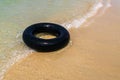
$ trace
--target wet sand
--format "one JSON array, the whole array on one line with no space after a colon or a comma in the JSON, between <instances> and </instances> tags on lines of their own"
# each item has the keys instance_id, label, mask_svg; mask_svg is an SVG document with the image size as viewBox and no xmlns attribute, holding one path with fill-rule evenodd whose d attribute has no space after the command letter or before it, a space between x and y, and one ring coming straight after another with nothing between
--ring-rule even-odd
<instances>
[{"instance_id":1,"label":"wet sand","mask_svg":"<svg viewBox=\"0 0 120 80\"><path fill-rule=\"evenodd\" d=\"M120 8L119 3L120 5L120 0L113 0L112 3L112 7L107 10L101 17L100 15L101 10L95 17L91 19L81 27L78 29L73 29L73 28L68 31L70 31L71 39L72 43L70 43L65 49L55 52L42 54L44 53L37 53L37 52L30 55L28 57L21 60L15 64L7 71L3 80L120 80L120 32ZM90 25L89 22L93 22Z\"/></svg>"}]
</instances>

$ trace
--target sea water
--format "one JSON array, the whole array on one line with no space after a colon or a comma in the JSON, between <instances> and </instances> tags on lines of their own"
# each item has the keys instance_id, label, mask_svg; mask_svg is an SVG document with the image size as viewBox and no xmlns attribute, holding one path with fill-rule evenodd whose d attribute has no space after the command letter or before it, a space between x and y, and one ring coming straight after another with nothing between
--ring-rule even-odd
<instances>
[{"instance_id":1,"label":"sea water","mask_svg":"<svg viewBox=\"0 0 120 80\"><path fill-rule=\"evenodd\" d=\"M57 23L61 25L62 25L69 30L71 28L79 28L86 20L92 16L94 16L100 8L104 5L103 2L107 3L106 2L109 0L0 0L0 79L2 79L5 73L9 68L10 67L19 60L26 57L28 55L35 51L31 49L26 46L22 40L22 34L25 28L32 24L42 22L50 22Z\"/></svg>"}]
</instances>

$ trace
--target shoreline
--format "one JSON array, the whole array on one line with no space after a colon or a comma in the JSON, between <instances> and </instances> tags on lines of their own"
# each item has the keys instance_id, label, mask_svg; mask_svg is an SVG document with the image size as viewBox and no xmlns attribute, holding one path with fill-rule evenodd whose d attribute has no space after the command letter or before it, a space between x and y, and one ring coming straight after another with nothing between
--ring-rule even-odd
<instances>
[{"instance_id":1,"label":"shoreline","mask_svg":"<svg viewBox=\"0 0 120 80\"><path fill-rule=\"evenodd\" d=\"M86 27L84 25L80 28L76 30L77 29L71 29L70 31L73 43L72 47L69 47L69 49L64 51L63 53L45 54L41 54L37 53L36 54L32 54L26 58L13 65L5 75L5 76L3 80L49 80L80 80L78 79L85 80L97 80L95 79L102 80L107 80L105 79L114 80L118 80L120 79L119 72L120 74L119 67L120 67L119 60L120 60L119 57L120 38L119 36L120 32L119 23L120 19L119 14L119 10L117 13L116 8L120 9L118 7L114 7L115 5L115 1L111 2L114 3L113 7L109 10L107 10L105 14L100 17L95 16L95 22L94 22ZM119 3L119 0L116 0L116 2L118 1ZM79 74L79 76L75 75L78 74ZM118 62L118 63L116 62L117 60ZM115 9L115 13L114 11Z\"/></svg>"},{"instance_id":2,"label":"shoreline","mask_svg":"<svg viewBox=\"0 0 120 80\"><path fill-rule=\"evenodd\" d=\"M22 50L21 54L20 56L17 56L13 58L8 61L7 61L6 65L5 65L0 73L0 80L2 79L4 74L9 68L9 67L13 65L18 61L24 58L26 58L24 57L30 54L30 53L34 53L34 51L33 51L28 48L29 49ZM62 15L60 15L58 14L53 16L57 19L59 20L54 20L53 17L52 17L46 21L54 22L58 23L57 22L60 24L63 24L65 21L68 25L69 24L71 23L67 23L66 19L68 18L68 20L71 15L67 15L65 19L65 15L60 14ZM99 10L99 8L96 7L99 6L97 4L98 3L100 2L98 2L97 1L96 6L95 5L95 3L93 7L92 6L92 4L87 6L89 6L89 9L88 9L86 10L89 10L91 11L88 11L89 12L95 12L91 10L90 10L91 7L93 8L91 9L95 9L95 10L97 13L98 8ZM22 32L19 32L16 36L17 40L22 38L19 38L22 36ZM78 15L76 15L77 17L75 17L74 15L74 19L78 19L77 18L79 19L81 18L78 18L79 14L80 16L82 14L77 13ZM61 21L60 16L62 16L63 17L64 15L64 19L65 20ZM16 50L14 55L13 53L13 56L17 55L16 54ZM17 51L17 52L21 51L19 48ZM70 19L70 20L74 22L74 20ZM18 42L23 42L21 40ZM85 19L82 21L85 21L86 17ZM62 49L60 52L63 51ZM78 9L80 8L78 7L77 7ZM81 22L80 26L82 24ZM97 8L97 9L97 10L96 9L94 8ZM73 10L72 12L74 12ZM8 25L10 25L9 23ZM17 24L16 26L18 26ZM23 26L25 26L24 24ZM84 14L84 16L85 16L85 15ZM58 16L59 16L59 17L58 18ZM36 22L36 21L35 20L35 22ZM25 23L26 23L26 22L25 21ZM4 23L3 24L4 26ZM13 22L13 24L14 24L14 23ZM21 44L21 46L22 46L22 45ZM26 55L26 53L27 53L27 54Z\"/></svg>"}]
</instances>

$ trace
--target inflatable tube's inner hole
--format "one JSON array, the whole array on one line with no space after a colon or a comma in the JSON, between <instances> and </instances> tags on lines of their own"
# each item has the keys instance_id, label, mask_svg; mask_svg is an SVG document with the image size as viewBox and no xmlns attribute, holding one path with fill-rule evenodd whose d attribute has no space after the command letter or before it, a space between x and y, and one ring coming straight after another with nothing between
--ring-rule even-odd
<instances>
[{"instance_id":1,"label":"inflatable tube's inner hole","mask_svg":"<svg viewBox=\"0 0 120 80\"><path fill-rule=\"evenodd\" d=\"M34 35L38 38L47 39L52 39L57 38L57 36L53 34L45 32L43 33L38 33Z\"/></svg>"}]
</instances>

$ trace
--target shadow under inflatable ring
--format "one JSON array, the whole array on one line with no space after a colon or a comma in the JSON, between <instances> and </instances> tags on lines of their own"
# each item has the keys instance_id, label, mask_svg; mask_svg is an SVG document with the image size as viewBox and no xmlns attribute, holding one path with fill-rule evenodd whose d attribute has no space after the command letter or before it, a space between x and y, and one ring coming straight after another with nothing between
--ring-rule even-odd
<instances>
[{"instance_id":1,"label":"shadow under inflatable ring","mask_svg":"<svg viewBox=\"0 0 120 80\"><path fill-rule=\"evenodd\" d=\"M24 43L31 48L36 50L37 51L47 52L51 51L55 51L60 49L66 46L69 42L70 36L68 31L63 27L59 25L52 23L36 23L38 24L34 24L25 29L24 33L23 31L23 37L22 35ZM45 32L52 34L56 36L56 38L48 39L44 39L36 37L35 35L39 33L47 33Z\"/></svg>"}]
</instances>

